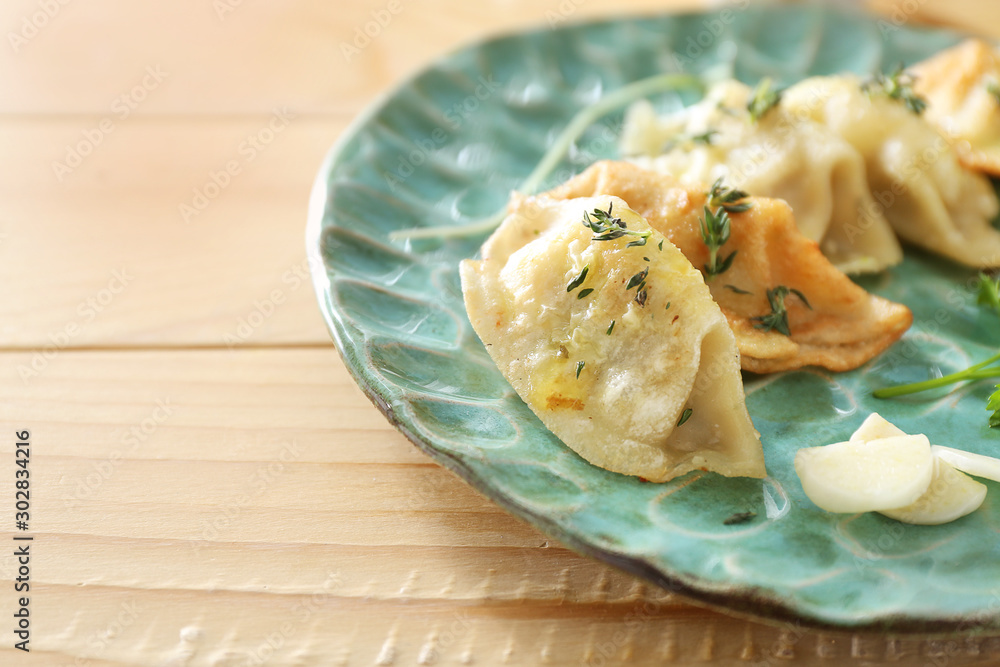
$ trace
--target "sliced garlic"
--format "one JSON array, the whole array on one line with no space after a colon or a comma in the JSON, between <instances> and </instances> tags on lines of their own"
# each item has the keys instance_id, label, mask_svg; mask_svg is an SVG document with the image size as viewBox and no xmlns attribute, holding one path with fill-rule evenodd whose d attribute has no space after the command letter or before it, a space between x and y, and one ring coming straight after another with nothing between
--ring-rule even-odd
<instances>
[{"instance_id":1,"label":"sliced garlic","mask_svg":"<svg viewBox=\"0 0 1000 667\"><path fill-rule=\"evenodd\" d=\"M825 446L800 449L796 454L794 465L807 496L818 506L830 512L847 513L896 509L910 505L918 500L928 488L934 473L934 460L928 439L922 435L903 435L866 442L843 442Z\"/></svg>"},{"instance_id":2,"label":"sliced garlic","mask_svg":"<svg viewBox=\"0 0 1000 667\"><path fill-rule=\"evenodd\" d=\"M990 457L942 446L934 445L931 450L935 456L947 462L957 469L967 474L1000 482L1000 459Z\"/></svg>"},{"instance_id":3,"label":"sliced garlic","mask_svg":"<svg viewBox=\"0 0 1000 667\"><path fill-rule=\"evenodd\" d=\"M905 432L883 418L877 413L872 413L852 435L849 442L868 442L880 439L905 435Z\"/></svg>"},{"instance_id":4,"label":"sliced garlic","mask_svg":"<svg viewBox=\"0 0 1000 667\"><path fill-rule=\"evenodd\" d=\"M946 523L971 513L981 506L985 498L987 490L986 486L957 470L940 456L934 456L934 476L926 492L913 504L898 509L880 510L883 515L906 523L922 525L936 525ZM941 449L934 446L932 450Z\"/></svg>"}]
</instances>

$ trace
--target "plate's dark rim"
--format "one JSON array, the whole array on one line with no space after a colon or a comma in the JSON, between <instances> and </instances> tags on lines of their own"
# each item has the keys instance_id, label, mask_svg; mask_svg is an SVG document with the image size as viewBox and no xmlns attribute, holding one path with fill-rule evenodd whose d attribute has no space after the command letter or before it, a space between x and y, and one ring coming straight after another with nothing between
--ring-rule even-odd
<instances>
[{"instance_id":1,"label":"plate's dark rim","mask_svg":"<svg viewBox=\"0 0 1000 667\"><path fill-rule=\"evenodd\" d=\"M339 355L352 378L386 419L419 449L470 484L474 489L510 513L523 519L574 551L649 581L696 604L724 613L774 626L799 628L838 633L918 634L928 637L983 633L1000 629L1000 614L977 614L924 618L893 614L873 616L853 622L846 620L833 621L822 618L807 610L797 609L780 596L760 587L748 587L735 591L719 591L717 584L695 576L680 577L663 572L659 567L639 557L627 557L598 547L570 533L546 515L538 513L496 489L475 471L460 460L438 449L410 429L396 416L392 400L382 394L358 370L361 363L345 340L346 326L334 310L331 289L332 284L322 254L324 223L330 183L329 177L343 150L360 128L391 102L397 93L424 73L462 52L509 39L553 30L529 29L508 31L461 46L430 62L377 97L351 122L328 152L320 167L311 192L306 229L306 254L320 308ZM601 24L635 21L650 17L711 18L720 11L672 13L647 12L567 23L554 30ZM814 11L828 12L873 21L880 17L862 11L812 7ZM931 27L927 31L960 33L952 29ZM787 11L787 7L758 9L759 12Z\"/></svg>"}]
</instances>

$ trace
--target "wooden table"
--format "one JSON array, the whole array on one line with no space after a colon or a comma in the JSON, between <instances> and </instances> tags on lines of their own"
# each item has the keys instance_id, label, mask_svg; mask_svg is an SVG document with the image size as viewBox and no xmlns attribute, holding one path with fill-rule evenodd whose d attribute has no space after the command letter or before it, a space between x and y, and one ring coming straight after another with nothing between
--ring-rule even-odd
<instances>
[{"instance_id":1,"label":"wooden table","mask_svg":"<svg viewBox=\"0 0 1000 667\"><path fill-rule=\"evenodd\" d=\"M697 8L700 1L544 0L363 0L177 0L157 3L114 0L6 0L0 13L6 44L0 51L0 270L5 288L0 307L3 534L8 545L30 544L30 656L14 648L15 579L20 566L11 546L0 559L0 665L359 665L872 664L903 655L895 664L997 664L1000 643L984 639L939 641L816 634L792 625L769 627L707 611L571 552L498 509L421 454L385 421L349 378L324 328L307 275L302 234L311 182L326 150L364 105L442 53L487 34L544 23L556 12L573 20L631 10ZM876 4L911 21L923 19L1000 33L1000 7L988 0L903 0ZM15 431L30 431L31 511L28 531L14 532ZM385 23L356 53L345 48L372 19Z\"/></svg>"}]
</instances>

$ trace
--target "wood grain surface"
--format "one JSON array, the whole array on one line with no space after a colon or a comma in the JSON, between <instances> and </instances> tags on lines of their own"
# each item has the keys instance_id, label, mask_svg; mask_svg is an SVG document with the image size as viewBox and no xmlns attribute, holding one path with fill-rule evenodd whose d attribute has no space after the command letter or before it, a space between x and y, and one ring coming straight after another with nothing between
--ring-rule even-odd
<instances>
[{"instance_id":1,"label":"wood grain surface","mask_svg":"<svg viewBox=\"0 0 1000 667\"><path fill-rule=\"evenodd\" d=\"M1000 663L1000 640L986 637L902 638L815 633L793 624L764 625L707 610L576 554L491 504L424 456L393 429L353 383L329 340L307 277L303 235L309 190L324 153L365 105L434 59L477 38L523 27L623 13L694 9L711 4L693 0L411 0L177 0L165 4L114 0L6 0L0 14L0 279L5 287L0 306L0 484L5 504L0 539L12 544L15 431L31 431L31 654L13 648L14 581L19 565L10 548L0 558L0 665L597 665L992 665ZM985 0L877 0L872 4L886 16L1000 33L1000 6ZM342 49L368 21L390 16L375 38L348 59ZM219 185L219 174L235 163L238 173Z\"/></svg>"}]
</instances>

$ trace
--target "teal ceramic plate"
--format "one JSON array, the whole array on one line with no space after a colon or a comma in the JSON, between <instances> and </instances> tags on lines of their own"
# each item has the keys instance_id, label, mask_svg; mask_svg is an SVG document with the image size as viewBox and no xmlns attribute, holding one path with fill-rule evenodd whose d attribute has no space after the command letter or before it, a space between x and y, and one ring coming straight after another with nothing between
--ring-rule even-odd
<instances>
[{"instance_id":1,"label":"teal ceramic plate","mask_svg":"<svg viewBox=\"0 0 1000 667\"><path fill-rule=\"evenodd\" d=\"M628 82L678 68L697 73L721 63L749 84L768 74L786 85L807 75L851 71L863 73L921 59L961 38L945 31L914 29L815 6L602 21L506 36L468 47L431 66L369 109L334 147L317 179L308 228L308 243L320 304L347 367L375 404L420 448L502 506L569 546L714 607L773 620L795 620L815 627L926 632L1000 628L1000 488L993 484L980 511L939 528L903 525L875 514L851 516L822 513L804 496L791 464L797 448L845 440L871 411L878 411L907 431L926 433L932 441L988 454L1000 450L1000 432L986 426L988 384L911 400L879 401L870 397L871 388L962 368L993 353L1000 338L995 320L975 305L970 272L910 250L903 266L865 282L866 288L912 307L916 324L898 345L857 372L833 375L815 370L746 379L748 407L764 445L771 482L695 473L666 484L649 484L590 466L549 433L503 380L466 320L457 272L458 261L475 254L483 239L390 243L388 232L411 227L466 223L497 211L576 111ZM583 135L548 184L555 184L598 158L614 157L621 113L600 120ZM663 109L695 100L667 94L655 100ZM734 512L757 512L752 522L723 525Z\"/></svg>"}]
</instances>

